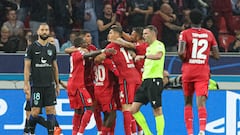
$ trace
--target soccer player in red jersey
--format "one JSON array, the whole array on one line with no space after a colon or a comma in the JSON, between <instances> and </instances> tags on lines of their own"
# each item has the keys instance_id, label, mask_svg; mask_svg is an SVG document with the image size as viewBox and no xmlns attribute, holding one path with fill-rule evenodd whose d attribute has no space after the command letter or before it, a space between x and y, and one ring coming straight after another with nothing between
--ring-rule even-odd
<instances>
[{"instance_id":1,"label":"soccer player in red jersey","mask_svg":"<svg viewBox=\"0 0 240 135\"><path fill-rule=\"evenodd\" d=\"M94 78L93 65L94 67L93 59L91 58L87 59L86 58L85 65L85 83L86 87L89 87L89 92L94 99L94 92L93 88L94 86L93 82ZM87 48L89 52L94 51L98 50L97 49L92 43L92 37L89 31L85 30L82 30L80 33L80 37L83 37L87 44Z\"/></svg>"},{"instance_id":2,"label":"soccer player in red jersey","mask_svg":"<svg viewBox=\"0 0 240 135\"><path fill-rule=\"evenodd\" d=\"M79 51L75 51L71 53L70 62L70 75L67 86L68 94L70 102L70 107L74 109L75 113L73 119L73 134L83 134L84 130L88 123L92 114L93 109L92 106L93 105L92 98L86 88L85 83L84 72L85 74L85 59L86 59L90 57L95 56L101 53L103 51L101 50L97 51L93 51L88 53L87 46L88 45L83 38L79 37L74 40L74 43L75 47L79 49ZM86 110L85 110L84 114L83 111L84 106ZM83 112L82 119L81 116Z\"/></svg>"},{"instance_id":3,"label":"soccer player in red jersey","mask_svg":"<svg viewBox=\"0 0 240 135\"><path fill-rule=\"evenodd\" d=\"M134 97L136 90L141 83L141 80L140 75L135 67L134 62L130 54L127 49L113 42L111 42L111 40L115 40L121 37L122 35L122 28L119 26L116 25L112 26L108 36L108 40L112 43L110 43L106 46L106 50L108 48L112 48L117 51L115 55L111 54L105 53L107 57L111 58L115 64L119 72L119 76L120 94L120 98L122 106L122 110L124 118L124 124L125 134L127 135L131 135L131 124L132 116L130 112L128 111L134 99Z\"/></svg>"},{"instance_id":4,"label":"soccer player in red jersey","mask_svg":"<svg viewBox=\"0 0 240 135\"><path fill-rule=\"evenodd\" d=\"M127 35L129 34L123 32L123 38L131 42L127 42L121 39L122 38L117 39L117 43L124 47L129 48L131 48L135 50L136 55L145 55L146 51L147 46L148 48L148 43L144 41L143 36L143 28L141 27L134 27L132 30L132 31L131 35ZM135 61L135 66L138 71L139 71L140 75L142 75L143 71L144 60L138 60L140 61Z\"/></svg>"},{"instance_id":5,"label":"soccer player in red jersey","mask_svg":"<svg viewBox=\"0 0 240 135\"><path fill-rule=\"evenodd\" d=\"M143 39L142 34L141 32L140 34L140 29L135 29L132 34L132 36L135 36L135 33L140 35L136 35L137 37L135 38L140 37L142 37L138 40L135 41L136 45L135 47L136 55L145 55L146 51L147 46L148 48L148 43L146 43ZM143 70L144 60L138 60L140 61L135 61L135 65L141 76L142 76ZM142 32L143 30L143 29L141 30Z\"/></svg>"},{"instance_id":6,"label":"soccer player in red jersey","mask_svg":"<svg viewBox=\"0 0 240 135\"><path fill-rule=\"evenodd\" d=\"M94 74L93 69L94 63L92 58L90 58L85 60L85 72L84 77L85 75L85 84L87 88L88 89L90 94L91 94L92 98L94 98L94 86L93 82L94 78ZM92 37L89 31L85 30L82 30L80 33L80 37L84 38L84 40L85 40L87 44L87 48L89 52L94 51L98 50L97 49L92 43Z\"/></svg>"},{"instance_id":7,"label":"soccer player in red jersey","mask_svg":"<svg viewBox=\"0 0 240 135\"><path fill-rule=\"evenodd\" d=\"M119 76L119 73L116 67L111 59L108 58L106 59L100 63L96 63L94 67L95 77L95 84L94 89L95 99L100 107L102 112L104 113L104 119L103 124L101 129L102 135L114 134L114 131L112 130L112 134L111 131L112 128L113 130L115 125L113 125L115 121L116 116L116 112L117 106L113 96L114 92L115 84L117 83L114 78ZM101 57L101 55L99 55L95 58L100 57Z\"/></svg>"},{"instance_id":8,"label":"soccer player in red jersey","mask_svg":"<svg viewBox=\"0 0 240 135\"><path fill-rule=\"evenodd\" d=\"M134 27L132 30L131 35L127 34L128 33L123 32L123 38L127 40L128 41L123 40L122 38L118 38L116 41L116 43L120 44L122 46L130 49L134 49L135 53L132 53L132 56L135 57L137 55L145 55L146 51L147 46L148 48L148 43L144 41L143 36L143 28L141 27ZM142 77L144 61L144 59L141 59L143 60L135 61L135 66L138 71L139 72L141 77ZM134 125L135 120L132 120L132 131L133 133L136 132L136 127ZM137 124L138 134L143 134L142 128ZM131 42L128 42L129 41Z\"/></svg>"},{"instance_id":9,"label":"soccer player in red jersey","mask_svg":"<svg viewBox=\"0 0 240 135\"><path fill-rule=\"evenodd\" d=\"M85 61L85 75L84 73L85 79L85 83L86 87L90 94L93 100L94 106L94 117L96 122L97 128L99 133L101 133L101 131L102 121L100 112L96 105L94 93L94 82L93 84L94 78L94 73L93 69L94 63L93 58L90 58ZM92 43L92 37L90 31L86 30L82 30L80 33L80 37L81 36L84 38L88 45L87 48L89 52L97 50L97 48Z\"/></svg>"},{"instance_id":10,"label":"soccer player in red jersey","mask_svg":"<svg viewBox=\"0 0 240 135\"><path fill-rule=\"evenodd\" d=\"M93 101L95 101L94 94L94 86L93 82L94 78L93 65L94 67L93 59L91 58L85 60L85 64L84 68L85 70L84 77L85 85L92 98L94 106L95 106L96 103ZM92 43L92 37L90 32L86 30L81 30L80 33L80 37L84 38L87 44L87 47L86 47L89 52L96 51L97 49ZM100 112L98 112L98 108L94 108L94 115L96 122L97 127L99 131L101 130L101 126L102 122ZM69 54L75 51L78 51L78 49L74 47L70 47L65 49L65 53L67 53Z\"/></svg>"},{"instance_id":11,"label":"soccer player in red jersey","mask_svg":"<svg viewBox=\"0 0 240 135\"><path fill-rule=\"evenodd\" d=\"M202 13L198 10L195 9L190 12L190 18L192 23L192 27L181 32L179 39L179 43L178 54L182 62L182 78L185 101L184 117L188 135L193 135L193 121L192 102L194 91L196 92L199 122L200 128L199 135L205 135L205 131L207 115L206 107L205 107L208 94L208 84L210 75L209 58L210 54L214 59L219 59L219 55L218 46L213 34L210 31L200 27L203 17ZM212 48L212 53L209 52Z\"/></svg>"},{"instance_id":12,"label":"soccer player in red jersey","mask_svg":"<svg viewBox=\"0 0 240 135\"><path fill-rule=\"evenodd\" d=\"M90 120L90 117L92 114L91 108L92 104L92 99L85 86L84 79L84 75L85 61L83 57L84 53L88 52L88 50L87 49L83 50L85 49L80 50L79 48L79 51L72 52L70 58L70 74L67 87L68 95L70 103L70 106L73 110L74 108L74 114L72 122L73 122L73 128L72 135L76 135L79 129L81 122L82 117L84 112L83 107L86 106L87 108L87 110L85 112L85 119L87 122L86 117L87 116L88 116ZM80 44L86 44L82 38L77 38L74 40L74 44L78 49Z\"/></svg>"},{"instance_id":13,"label":"soccer player in red jersey","mask_svg":"<svg viewBox=\"0 0 240 135\"><path fill-rule=\"evenodd\" d=\"M90 87L86 87L85 70L86 58L88 61L90 57L94 57L100 54L105 51L110 54L114 52L113 49L98 50L89 52L88 49L88 44L85 40L85 38L79 37L74 40L74 42L75 48L73 52L71 52L70 63L70 69L71 73L69 79L67 87L68 87L68 94L71 108L75 109L75 112L73 120L73 134L76 134L77 128L78 130L78 135L84 134L83 133L88 123L92 114L93 108L93 103L92 98L88 90L86 89ZM84 106L85 108L85 112L83 113L83 109ZM83 114L82 119L81 116L82 112ZM75 50L78 49L78 51Z\"/></svg>"}]
</instances>

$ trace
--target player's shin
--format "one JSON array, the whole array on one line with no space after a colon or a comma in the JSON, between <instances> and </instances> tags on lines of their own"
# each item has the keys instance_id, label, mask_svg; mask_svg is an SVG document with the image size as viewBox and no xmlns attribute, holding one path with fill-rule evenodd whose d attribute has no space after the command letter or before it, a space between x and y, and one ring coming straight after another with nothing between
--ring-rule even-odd
<instances>
[{"instance_id":1,"label":"player's shin","mask_svg":"<svg viewBox=\"0 0 240 135\"><path fill-rule=\"evenodd\" d=\"M205 131L206 126L207 112L205 107L199 107L198 110L199 121L200 129L199 127L200 131Z\"/></svg>"},{"instance_id":2,"label":"player's shin","mask_svg":"<svg viewBox=\"0 0 240 135\"><path fill-rule=\"evenodd\" d=\"M29 133L29 121L30 120L26 119L25 120L24 133Z\"/></svg>"},{"instance_id":3,"label":"player's shin","mask_svg":"<svg viewBox=\"0 0 240 135\"><path fill-rule=\"evenodd\" d=\"M101 116L101 112L99 110L95 109L94 112L94 116L96 123L98 131L101 131L102 121Z\"/></svg>"},{"instance_id":4,"label":"player's shin","mask_svg":"<svg viewBox=\"0 0 240 135\"><path fill-rule=\"evenodd\" d=\"M129 111L125 111L123 112L124 120L124 126L125 134L127 135L131 135L131 123L132 117L130 112Z\"/></svg>"},{"instance_id":5,"label":"player's shin","mask_svg":"<svg viewBox=\"0 0 240 135\"><path fill-rule=\"evenodd\" d=\"M111 127L110 135L114 135L115 128L116 124L116 117L113 121L113 123Z\"/></svg>"},{"instance_id":6,"label":"player's shin","mask_svg":"<svg viewBox=\"0 0 240 135\"><path fill-rule=\"evenodd\" d=\"M46 128L48 128L48 123L42 116L38 116L36 120L38 121L36 122Z\"/></svg>"},{"instance_id":7,"label":"player's shin","mask_svg":"<svg viewBox=\"0 0 240 135\"><path fill-rule=\"evenodd\" d=\"M74 113L74 115L72 121L73 126L72 135L77 135L77 133L79 129L81 121L82 115L83 114Z\"/></svg>"},{"instance_id":8,"label":"player's shin","mask_svg":"<svg viewBox=\"0 0 240 135\"><path fill-rule=\"evenodd\" d=\"M35 134L35 129L37 121L35 116L34 118L31 114L29 120L29 128L30 134Z\"/></svg>"},{"instance_id":9,"label":"player's shin","mask_svg":"<svg viewBox=\"0 0 240 135\"><path fill-rule=\"evenodd\" d=\"M148 126L144 116L143 115L139 110L138 112L134 113L133 116L137 122L142 128L144 132L145 135L153 135L150 130Z\"/></svg>"},{"instance_id":10,"label":"player's shin","mask_svg":"<svg viewBox=\"0 0 240 135\"><path fill-rule=\"evenodd\" d=\"M140 125L136 122L137 125L138 135L143 135L143 131Z\"/></svg>"},{"instance_id":11,"label":"player's shin","mask_svg":"<svg viewBox=\"0 0 240 135\"><path fill-rule=\"evenodd\" d=\"M56 118L54 114L47 114L47 123L48 123L47 127L48 131L48 135L53 135L54 133L54 129Z\"/></svg>"},{"instance_id":12,"label":"player's shin","mask_svg":"<svg viewBox=\"0 0 240 135\"><path fill-rule=\"evenodd\" d=\"M158 116L156 116L155 119L156 123L157 135L163 135L164 133L164 129L165 125L164 116L162 115Z\"/></svg>"},{"instance_id":13,"label":"player's shin","mask_svg":"<svg viewBox=\"0 0 240 135\"><path fill-rule=\"evenodd\" d=\"M131 126L131 130L133 135L136 134L137 134L137 125L135 120L133 116L132 115Z\"/></svg>"},{"instance_id":14,"label":"player's shin","mask_svg":"<svg viewBox=\"0 0 240 135\"><path fill-rule=\"evenodd\" d=\"M102 134L100 135L107 135L111 132L111 128L109 127L102 126L101 130L102 132Z\"/></svg>"},{"instance_id":15,"label":"player's shin","mask_svg":"<svg viewBox=\"0 0 240 135\"><path fill-rule=\"evenodd\" d=\"M82 119L78 133L83 134L86 127L89 122L93 112L91 111L93 110L86 110L83 115Z\"/></svg>"},{"instance_id":16,"label":"player's shin","mask_svg":"<svg viewBox=\"0 0 240 135\"><path fill-rule=\"evenodd\" d=\"M192 107L190 106L185 106L184 110L184 114L185 124L187 129L188 135L193 135L193 114Z\"/></svg>"}]
</instances>

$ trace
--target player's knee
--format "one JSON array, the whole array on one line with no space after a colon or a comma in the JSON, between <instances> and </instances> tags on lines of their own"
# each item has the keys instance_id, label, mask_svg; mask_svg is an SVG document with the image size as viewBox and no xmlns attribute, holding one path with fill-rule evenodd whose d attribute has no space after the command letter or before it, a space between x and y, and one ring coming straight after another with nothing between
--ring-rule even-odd
<instances>
[{"instance_id":1,"label":"player's knee","mask_svg":"<svg viewBox=\"0 0 240 135\"><path fill-rule=\"evenodd\" d=\"M109 113L109 117L112 122L116 117L116 113L117 112L113 111Z\"/></svg>"},{"instance_id":2,"label":"player's knee","mask_svg":"<svg viewBox=\"0 0 240 135\"><path fill-rule=\"evenodd\" d=\"M32 117L36 117L34 118L38 117L39 113L36 111L32 111L31 113Z\"/></svg>"},{"instance_id":3,"label":"player's knee","mask_svg":"<svg viewBox=\"0 0 240 135\"><path fill-rule=\"evenodd\" d=\"M158 116L162 115L162 107L158 107L153 109L154 115L154 116Z\"/></svg>"},{"instance_id":4,"label":"player's knee","mask_svg":"<svg viewBox=\"0 0 240 135\"><path fill-rule=\"evenodd\" d=\"M82 109L76 109L74 110L76 114L83 114L84 112L84 110Z\"/></svg>"},{"instance_id":5,"label":"player's knee","mask_svg":"<svg viewBox=\"0 0 240 135\"><path fill-rule=\"evenodd\" d=\"M93 107L91 106L86 106L86 108L85 106L86 110L88 110L93 111Z\"/></svg>"},{"instance_id":6,"label":"player's knee","mask_svg":"<svg viewBox=\"0 0 240 135\"><path fill-rule=\"evenodd\" d=\"M54 106L50 106L45 108L46 110L46 114L56 114L55 107Z\"/></svg>"},{"instance_id":7,"label":"player's knee","mask_svg":"<svg viewBox=\"0 0 240 135\"><path fill-rule=\"evenodd\" d=\"M140 108L142 104L141 103L137 103L135 101L129 108L129 112L130 110L131 114L134 114L138 112L139 110L140 112Z\"/></svg>"},{"instance_id":8,"label":"player's knee","mask_svg":"<svg viewBox=\"0 0 240 135\"><path fill-rule=\"evenodd\" d=\"M31 114L33 117L37 117L38 116L40 112L40 108L34 107L31 109Z\"/></svg>"},{"instance_id":9,"label":"player's knee","mask_svg":"<svg viewBox=\"0 0 240 135\"><path fill-rule=\"evenodd\" d=\"M139 110L139 109L133 106L128 110L132 113L130 114L134 114L138 112Z\"/></svg>"}]
</instances>

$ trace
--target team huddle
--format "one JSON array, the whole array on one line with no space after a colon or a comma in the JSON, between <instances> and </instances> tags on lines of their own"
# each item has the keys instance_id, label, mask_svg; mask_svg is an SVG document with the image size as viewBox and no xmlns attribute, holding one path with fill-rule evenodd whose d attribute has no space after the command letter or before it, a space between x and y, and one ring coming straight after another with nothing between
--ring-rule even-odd
<instances>
[{"instance_id":1,"label":"team huddle","mask_svg":"<svg viewBox=\"0 0 240 135\"><path fill-rule=\"evenodd\" d=\"M157 40L157 31L156 27L149 25L143 28L139 27L133 28L130 35L122 31L121 26L115 25L111 26L108 36L108 45L103 49L99 50L92 44L90 32L82 30L79 35L74 41L72 47L65 49L65 53L70 54L70 72L67 86L58 80L58 70L56 62L56 50L53 45L48 42L46 37L49 33L49 26L46 24L41 24L38 31L39 38L35 43L28 48L25 58L24 79L24 91L28 100L30 100L30 88L29 81L32 81L31 90L31 99L32 103L30 116L28 121L29 125L29 133L34 134L36 125L39 121L43 121L39 114L42 107L46 108L47 119L45 123L49 135L58 135L54 130L57 122L55 109L56 97L59 92L59 83L66 88L70 103L70 107L75 110L72 120L72 135L83 135L86 127L93 113L94 115L99 135L114 135L114 130L116 123L116 110L121 110L123 114L123 118L124 130L126 135L154 135L149 128L144 116L140 111L140 107L144 104L151 104L155 118L157 135L163 135L165 125L164 116L162 110L162 101L161 97L164 86L163 81L163 76L165 57L165 45L161 42ZM199 27L197 33L197 37L193 37L197 43L189 41L185 33L195 33L196 31L187 32L183 31L180 36L178 53L183 62L183 81L184 95L186 96L185 119L187 130L189 135L193 135L191 104L191 98L195 88L197 93L201 113L200 130L200 135L204 135L206 120L205 97L207 97L207 87L200 86L207 86L206 80L209 80L208 72L209 68L208 63L208 58L211 46L214 48L213 57L218 58L218 53L216 41L208 31L201 31ZM202 64L206 72L205 76L201 75L201 80L194 80L198 75L187 76L184 72L189 72L185 67L197 67ZM192 10L192 16L198 16L199 12ZM201 32L209 34L206 36L202 36ZM33 77L29 80L30 72ZM192 22L199 25L199 21ZM100 117L102 112L105 118ZM190 52L188 55L185 50ZM211 35L209 40L208 35ZM187 36L190 37L195 34ZM203 88L203 90L197 91Z\"/></svg>"},{"instance_id":2,"label":"team huddle","mask_svg":"<svg viewBox=\"0 0 240 135\"><path fill-rule=\"evenodd\" d=\"M66 49L65 52L70 53L70 61L71 69L70 76L68 81L67 88L71 108L75 109L75 113L73 117L73 135L80 135L84 133L84 130L88 123L92 114L94 114L99 133L103 135L114 134L114 130L116 117L116 110L118 109L123 112L125 134L129 135L136 134L138 129L142 133L141 127L137 125L130 111L131 104L134 102L134 97L137 90L141 83L141 77L144 59L140 60L135 59L139 66L137 71L133 57L134 55L142 55L130 49L138 46L138 50L144 55L146 51L147 43L143 41L142 34L143 28L135 28L132 33L137 33L137 38L132 36L133 39L139 41L139 45L135 46L121 38L123 33L121 27L116 25L112 26L108 36L109 43L105 49L99 51L89 42L86 35L91 34L86 32L80 37L74 40L74 47ZM102 121L100 112L104 113L103 123Z\"/></svg>"}]
</instances>

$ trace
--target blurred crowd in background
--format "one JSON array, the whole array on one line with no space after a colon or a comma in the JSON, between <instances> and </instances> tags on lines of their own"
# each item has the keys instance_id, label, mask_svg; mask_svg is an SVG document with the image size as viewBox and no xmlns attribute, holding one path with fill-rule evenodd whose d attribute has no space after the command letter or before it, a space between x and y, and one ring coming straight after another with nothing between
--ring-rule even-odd
<instances>
[{"instance_id":1,"label":"blurred crowd in background","mask_svg":"<svg viewBox=\"0 0 240 135\"><path fill-rule=\"evenodd\" d=\"M104 48L107 43L107 35L110 28L113 24L121 25L124 31L130 34L133 27L143 27L149 24L156 26L158 30L158 39L165 44L167 52L177 52L178 37L179 33L183 30L190 27L191 23L189 19L190 10L196 8L200 9L204 14L205 18L201 26L213 32L218 42L220 51L223 52L240 52L240 0L157 0L0 0L0 25L1 29L0 36L0 52L11 53L25 51L27 46L31 44L37 31L38 27L41 23L46 22L51 26L51 34L55 39L55 43L58 53L64 53L64 49L71 46L74 39L78 36L82 29L90 31L92 38L92 43L98 48Z\"/></svg>"}]
</instances>

